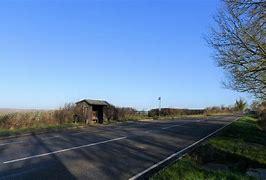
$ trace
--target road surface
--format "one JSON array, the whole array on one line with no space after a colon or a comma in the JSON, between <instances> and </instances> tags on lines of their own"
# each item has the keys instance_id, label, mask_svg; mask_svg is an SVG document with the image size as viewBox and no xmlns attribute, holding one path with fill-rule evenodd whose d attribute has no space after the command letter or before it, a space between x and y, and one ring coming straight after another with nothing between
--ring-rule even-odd
<instances>
[{"instance_id":1,"label":"road surface","mask_svg":"<svg viewBox=\"0 0 266 180\"><path fill-rule=\"evenodd\" d=\"M229 116L218 116L205 119L177 120L168 120L149 122L132 122L106 126L94 127L88 127L81 130L67 130L59 133L50 133L13 138L0 140L0 179L99 179L103 180L108 179L128 179L144 171L159 162L170 156L170 155L183 149L233 121L237 117Z\"/></svg>"}]
</instances>

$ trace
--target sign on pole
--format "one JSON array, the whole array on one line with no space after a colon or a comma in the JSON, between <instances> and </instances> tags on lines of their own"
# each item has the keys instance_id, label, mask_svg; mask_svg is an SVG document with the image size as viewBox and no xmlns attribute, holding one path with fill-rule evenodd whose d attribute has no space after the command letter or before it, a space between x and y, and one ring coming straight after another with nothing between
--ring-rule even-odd
<instances>
[{"instance_id":1,"label":"sign on pole","mask_svg":"<svg viewBox=\"0 0 266 180\"><path fill-rule=\"evenodd\" d=\"M160 116L161 108L161 97L158 97L159 103L159 111L158 115Z\"/></svg>"}]
</instances>

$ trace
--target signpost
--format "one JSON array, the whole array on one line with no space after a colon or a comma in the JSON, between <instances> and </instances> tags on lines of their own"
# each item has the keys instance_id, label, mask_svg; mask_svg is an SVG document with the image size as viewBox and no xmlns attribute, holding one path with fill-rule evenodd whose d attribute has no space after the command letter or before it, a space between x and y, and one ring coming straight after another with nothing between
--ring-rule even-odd
<instances>
[{"instance_id":1,"label":"signpost","mask_svg":"<svg viewBox=\"0 0 266 180\"><path fill-rule=\"evenodd\" d=\"M159 113L158 114L160 118L161 106L161 97L158 97L159 103Z\"/></svg>"}]
</instances>

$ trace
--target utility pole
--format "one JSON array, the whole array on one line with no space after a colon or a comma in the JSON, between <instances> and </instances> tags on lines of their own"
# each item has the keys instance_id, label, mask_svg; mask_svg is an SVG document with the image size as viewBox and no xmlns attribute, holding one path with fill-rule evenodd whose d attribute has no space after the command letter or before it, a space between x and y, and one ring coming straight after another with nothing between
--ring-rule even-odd
<instances>
[{"instance_id":1,"label":"utility pole","mask_svg":"<svg viewBox=\"0 0 266 180\"><path fill-rule=\"evenodd\" d=\"M161 106L161 97L158 98L159 102L159 113L158 114L160 118Z\"/></svg>"}]
</instances>

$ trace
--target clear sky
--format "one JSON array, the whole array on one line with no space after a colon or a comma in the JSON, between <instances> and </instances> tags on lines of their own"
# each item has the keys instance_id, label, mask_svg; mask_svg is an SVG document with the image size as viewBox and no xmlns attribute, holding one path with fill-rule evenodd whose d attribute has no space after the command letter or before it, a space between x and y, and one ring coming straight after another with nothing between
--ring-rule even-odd
<instances>
[{"instance_id":1,"label":"clear sky","mask_svg":"<svg viewBox=\"0 0 266 180\"><path fill-rule=\"evenodd\" d=\"M221 84L224 74L216 65L211 56L211 50L206 44L203 37L209 30L213 23L212 17L216 12L221 4L218 0L81 0L2 0L0 4L0 90L0 107L17 108L56 108L67 102L74 102L83 98L100 99L105 99L118 106L132 106L139 109L156 107L158 95L162 97L162 103L163 107L200 108L213 105L225 105L232 104L236 98L248 96L224 89Z\"/></svg>"}]
</instances>

